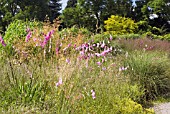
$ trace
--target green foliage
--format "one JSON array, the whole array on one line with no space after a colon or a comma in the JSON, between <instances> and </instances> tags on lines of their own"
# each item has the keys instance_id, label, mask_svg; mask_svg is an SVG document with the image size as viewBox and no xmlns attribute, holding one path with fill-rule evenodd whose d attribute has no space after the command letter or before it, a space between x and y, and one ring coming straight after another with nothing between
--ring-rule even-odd
<instances>
[{"instance_id":1,"label":"green foliage","mask_svg":"<svg viewBox=\"0 0 170 114\"><path fill-rule=\"evenodd\" d=\"M93 16L89 16L87 12L86 14L86 10L84 9L79 5L78 6L71 8L70 7L65 9L60 17L61 17L62 21L66 26L71 28L73 26L77 26L79 28L84 28L84 27L88 29L89 30L94 32L95 28L94 27L95 20Z\"/></svg>"},{"instance_id":2,"label":"green foliage","mask_svg":"<svg viewBox=\"0 0 170 114\"><path fill-rule=\"evenodd\" d=\"M61 5L60 1L62 0L29 0L30 1L26 0L19 1L13 0L7 0L9 1L0 0L0 27L2 27L2 30L5 31L7 26L13 21L17 19L24 20L33 20L35 19L39 21L44 21L47 14L49 17L51 22L60 14L59 12L61 9Z\"/></svg>"},{"instance_id":3,"label":"green foliage","mask_svg":"<svg viewBox=\"0 0 170 114\"><path fill-rule=\"evenodd\" d=\"M4 38L4 40L7 45L5 48L4 48L7 55L7 56L9 55L13 55L14 51L13 53L13 47L16 42L18 42L18 40L20 40L24 41L27 34L27 29L31 29L31 30L35 28L33 27L38 27L38 26L40 27L41 25L42 24L36 21L31 21L33 22L28 21L16 20L12 22L8 27L3 38ZM1 47L0 45L0 50L2 50Z\"/></svg>"},{"instance_id":4,"label":"green foliage","mask_svg":"<svg viewBox=\"0 0 170 114\"><path fill-rule=\"evenodd\" d=\"M170 34L167 34L163 36L163 39L170 41Z\"/></svg>"},{"instance_id":5,"label":"green foliage","mask_svg":"<svg viewBox=\"0 0 170 114\"><path fill-rule=\"evenodd\" d=\"M73 0L69 0L67 4L68 4L68 7L66 7L61 16L65 25L69 27L73 25L77 25L79 27L85 27L89 30L93 32L100 33L104 28L104 20L108 18L111 15L115 14L128 17L131 15L132 1L133 0L121 0L117 1L109 0L98 0L97 2L94 0L79 0L75 1Z\"/></svg>"},{"instance_id":6,"label":"green foliage","mask_svg":"<svg viewBox=\"0 0 170 114\"><path fill-rule=\"evenodd\" d=\"M125 39L134 39L141 38L141 35L139 34L126 34L122 35L113 35L113 37Z\"/></svg>"},{"instance_id":7,"label":"green foliage","mask_svg":"<svg viewBox=\"0 0 170 114\"><path fill-rule=\"evenodd\" d=\"M35 105L39 104L39 106L42 105L45 100L46 95L48 92L50 88L49 89L48 84L46 80L42 80L38 74L38 72L34 72L34 71L38 71L37 67L32 68L34 69L29 69L32 67L25 65L21 65L23 66L18 68L10 61L8 61L6 65L4 67L3 71L1 70L0 72L2 73L3 72L1 79L4 79L1 85L3 88L1 87L0 92L1 90L0 95L1 101L0 106L4 108L5 110L8 109L8 106L12 105L12 104L17 106L17 104L24 105L31 105L29 104ZM38 80L40 81L37 81Z\"/></svg>"},{"instance_id":8,"label":"green foliage","mask_svg":"<svg viewBox=\"0 0 170 114\"><path fill-rule=\"evenodd\" d=\"M168 30L169 32L169 25L167 21L169 20L169 14L170 8L168 4L168 1L166 0L148 0L142 8L142 12L143 14L144 20L148 21L148 25L151 26L152 26L153 29L150 30L154 30L152 32L157 35L163 35L165 31L163 30ZM157 17L152 17L153 14L157 15ZM158 23L160 24L157 24Z\"/></svg>"},{"instance_id":9,"label":"green foliage","mask_svg":"<svg viewBox=\"0 0 170 114\"><path fill-rule=\"evenodd\" d=\"M61 16L62 20L67 27L72 27L70 26L77 25L78 27L82 26L79 24L82 23L82 19L80 17L82 16L81 12L79 8L66 8L63 12Z\"/></svg>"},{"instance_id":10,"label":"green foliage","mask_svg":"<svg viewBox=\"0 0 170 114\"><path fill-rule=\"evenodd\" d=\"M141 34L145 33L146 32L151 31L151 27L152 28L148 23L148 21L140 20L142 21L137 22L138 28L139 29L138 33Z\"/></svg>"},{"instance_id":11,"label":"green foliage","mask_svg":"<svg viewBox=\"0 0 170 114\"><path fill-rule=\"evenodd\" d=\"M170 34L158 35L156 35L151 32L147 32L144 34L142 35L148 37L146 38L157 39L166 41L170 41ZM161 30L159 28L156 29Z\"/></svg>"},{"instance_id":12,"label":"green foliage","mask_svg":"<svg viewBox=\"0 0 170 114\"><path fill-rule=\"evenodd\" d=\"M36 27L40 25L40 23L36 21L31 21L33 22L28 21L16 20L10 24L7 28L7 29L5 33L4 40L5 40L7 44L11 46L12 44L13 43L18 40L21 39L26 40L24 39L27 34L27 29L34 29L34 27Z\"/></svg>"},{"instance_id":13,"label":"green foliage","mask_svg":"<svg viewBox=\"0 0 170 114\"><path fill-rule=\"evenodd\" d=\"M71 8L76 7L77 3L77 0L68 0L66 8L73 7Z\"/></svg>"},{"instance_id":14,"label":"green foliage","mask_svg":"<svg viewBox=\"0 0 170 114\"><path fill-rule=\"evenodd\" d=\"M128 67L127 73L130 75L130 79L132 83L137 83L142 86L145 90L145 93L142 99L147 101L149 100L156 99L157 97L157 96L168 93L170 90L170 68L169 60L166 56L162 56L157 53L137 52L135 52L130 55L129 55L127 59L124 60L125 66L129 66Z\"/></svg>"},{"instance_id":15,"label":"green foliage","mask_svg":"<svg viewBox=\"0 0 170 114\"><path fill-rule=\"evenodd\" d=\"M85 28L79 28L75 26L74 26L70 28L66 28L61 31L59 31L60 36L63 37L70 36L75 37L79 35L80 34L87 36L85 37L90 37L91 33L90 31L89 31Z\"/></svg>"},{"instance_id":16,"label":"green foliage","mask_svg":"<svg viewBox=\"0 0 170 114\"><path fill-rule=\"evenodd\" d=\"M137 25L132 19L119 16L112 15L109 19L108 17L108 20L105 21L105 28L108 33L115 34L122 34L135 33L137 31L138 27Z\"/></svg>"}]
</instances>

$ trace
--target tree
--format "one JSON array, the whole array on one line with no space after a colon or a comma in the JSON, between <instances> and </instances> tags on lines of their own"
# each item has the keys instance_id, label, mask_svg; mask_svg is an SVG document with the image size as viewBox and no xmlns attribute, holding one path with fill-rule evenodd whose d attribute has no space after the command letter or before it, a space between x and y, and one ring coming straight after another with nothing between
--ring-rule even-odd
<instances>
[{"instance_id":1,"label":"tree","mask_svg":"<svg viewBox=\"0 0 170 114\"><path fill-rule=\"evenodd\" d=\"M50 10L49 8L50 12L50 15L49 16L51 21L52 21L61 14L59 12L61 9L61 2L60 4L61 0L50 0L49 5Z\"/></svg>"},{"instance_id":2,"label":"tree","mask_svg":"<svg viewBox=\"0 0 170 114\"><path fill-rule=\"evenodd\" d=\"M75 8L77 4L77 0L68 0L66 8Z\"/></svg>"},{"instance_id":3,"label":"tree","mask_svg":"<svg viewBox=\"0 0 170 114\"><path fill-rule=\"evenodd\" d=\"M40 21L44 21L44 20L47 14L51 20L52 20L58 16L61 9L61 5L60 0L0 0L0 25L5 31L5 27L12 21L16 19L27 20L25 19L31 20L35 19Z\"/></svg>"},{"instance_id":4,"label":"tree","mask_svg":"<svg viewBox=\"0 0 170 114\"><path fill-rule=\"evenodd\" d=\"M84 7L86 11L89 11L87 12L89 17L91 16L95 17L93 18L96 19L96 25L95 26L96 32L100 32L97 30L100 30L101 22L105 21L103 19L103 15L102 17L103 13L103 9L105 9L106 0L86 0L84 1L80 4L80 5Z\"/></svg>"},{"instance_id":5,"label":"tree","mask_svg":"<svg viewBox=\"0 0 170 114\"><path fill-rule=\"evenodd\" d=\"M68 6L70 7L65 8L60 17L61 17L62 21L67 27L71 27L75 25L80 28L83 27L85 27L92 31L94 30L94 27L93 26L95 22L94 21L94 17L93 15L89 16L89 10L86 10L86 9L82 4L86 1L82 0L78 0L76 6L74 7Z\"/></svg>"},{"instance_id":6,"label":"tree","mask_svg":"<svg viewBox=\"0 0 170 114\"><path fill-rule=\"evenodd\" d=\"M76 0L69 0L67 4L67 6L62 15L64 21L62 22L66 22L68 26L69 25L73 24L77 24L82 27L87 27L93 31L93 33L95 29L97 33L98 32L102 29L104 28L104 20L105 20L109 17L114 14L115 15L117 14L123 16L129 17L131 13L132 5L132 0ZM81 20L81 22L77 23L78 20ZM74 8L72 9L67 9L69 8ZM79 14L79 15L77 14L78 12ZM71 23L69 24L68 23L68 22Z\"/></svg>"},{"instance_id":7,"label":"tree","mask_svg":"<svg viewBox=\"0 0 170 114\"><path fill-rule=\"evenodd\" d=\"M170 33L170 24L168 24L168 20L170 19L170 7L168 5L168 0L155 0L153 1L151 0L142 8L142 12L145 17L148 21L149 22L148 24L152 26L154 29L153 28L153 33L157 33L156 34L160 35L163 33L159 31L162 31L167 30L167 32L169 31ZM165 30L162 30L163 29Z\"/></svg>"}]
</instances>

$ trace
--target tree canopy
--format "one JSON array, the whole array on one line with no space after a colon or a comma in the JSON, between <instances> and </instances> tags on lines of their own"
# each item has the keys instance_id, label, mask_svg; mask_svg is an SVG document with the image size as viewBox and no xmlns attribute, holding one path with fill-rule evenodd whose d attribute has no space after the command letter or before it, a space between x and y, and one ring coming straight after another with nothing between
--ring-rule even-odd
<instances>
[{"instance_id":1,"label":"tree canopy","mask_svg":"<svg viewBox=\"0 0 170 114\"><path fill-rule=\"evenodd\" d=\"M155 28L157 29L155 33L160 34L162 34L158 31L163 29L167 31L165 32L170 32L170 4L169 0L135 0L135 4L133 0L68 0L67 5L63 12L60 15L61 5L61 0L0 0L0 31L5 30L5 27L12 21L16 19L27 20L31 20L35 19L43 22L47 14L49 16L51 23L56 17L60 16L63 23L66 27L70 27L74 26L81 27L85 27L91 31L99 33L101 30L105 30L104 25L104 21L108 19L111 15L116 15L124 17L134 19L135 23L139 23L139 29L147 31L148 29L155 31L155 29L149 29L151 28Z\"/></svg>"},{"instance_id":2,"label":"tree canopy","mask_svg":"<svg viewBox=\"0 0 170 114\"><path fill-rule=\"evenodd\" d=\"M117 15L132 19L136 22L138 22L141 24L146 24L152 28L153 27L161 28L162 27L168 30L170 29L168 22L170 23L170 2L167 0L136 0L134 4L132 0L69 0L67 6L63 12L61 17L63 21L66 25L68 27L75 25L78 25L78 27L86 27L95 32L95 30L100 29L104 29L104 21L108 19L111 15ZM145 26L143 25L139 26L139 30L142 26Z\"/></svg>"},{"instance_id":3,"label":"tree canopy","mask_svg":"<svg viewBox=\"0 0 170 114\"><path fill-rule=\"evenodd\" d=\"M58 16L59 16L60 13L59 12L61 9L61 5L60 1L62 0L0 0L0 25L2 30L4 30L7 25L12 21L16 19L27 20L32 20L34 19L42 21L45 19L46 15L48 15L51 20L52 20Z\"/></svg>"}]
</instances>

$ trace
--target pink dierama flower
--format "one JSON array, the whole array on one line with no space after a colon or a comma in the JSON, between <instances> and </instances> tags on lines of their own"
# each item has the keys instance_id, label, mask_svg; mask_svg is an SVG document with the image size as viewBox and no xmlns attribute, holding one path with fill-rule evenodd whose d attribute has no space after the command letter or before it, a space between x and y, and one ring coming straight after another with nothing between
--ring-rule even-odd
<instances>
[{"instance_id":1,"label":"pink dierama flower","mask_svg":"<svg viewBox=\"0 0 170 114\"><path fill-rule=\"evenodd\" d=\"M104 57L103 59L102 57L102 64L105 60Z\"/></svg>"},{"instance_id":2,"label":"pink dierama flower","mask_svg":"<svg viewBox=\"0 0 170 114\"><path fill-rule=\"evenodd\" d=\"M29 32L26 37L25 41L28 42L32 35L32 32Z\"/></svg>"},{"instance_id":3,"label":"pink dierama flower","mask_svg":"<svg viewBox=\"0 0 170 114\"><path fill-rule=\"evenodd\" d=\"M94 54L98 57L102 56L100 55L102 54L96 53Z\"/></svg>"},{"instance_id":4,"label":"pink dierama flower","mask_svg":"<svg viewBox=\"0 0 170 114\"><path fill-rule=\"evenodd\" d=\"M66 62L69 63L70 63L70 59L66 59Z\"/></svg>"},{"instance_id":5,"label":"pink dierama flower","mask_svg":"<svg viewBox=\"0 0 170 114\"><path fill-rule=\"evenodd\" d=\"M56 47L56 55L60 54L59 53L59 49L60 48Z\"/></svg>"},{"instance_id":6,"label":"pink dierama flower","mask_svg":"<svg viewBox=\"0 0 170 114\"><path fill-rule=\"evenodd\" d=\"M56 83L56 87L60 86L63 82L62 83L62 78L60 77L58 82Z\"/></svg>"},{"instance_id":7,"label":"pink dierama flower","mask_svg":"<svg viewBox=\"0 0 170 114\"><path fill-rule=\"evenodd\" d=\"M44 47L50 39L52 34L54 33L54 30L52 30L46 34L44 38L44 40L41 45L42 47L43 49Z\"/></svg>"},{"instance_id":8,"label":"pink dierama flower","mask_svg":"<svg viewBox=\"0 0 170 114\"><path fill-rule=\"evenodd\" d=\"M80 55L84 55L85 54L84 51L80 51Z\"/></svg>"},{"instance_id":9,"label":"pink dierama flower","mask_svg":"<svg viewBox=\"0 0 170 114\"><path fill-rule=\"evenodd\" d=\"M82 44L81 48L85 48L86 46L86 44Z\"/></svg>"},{"instance_id":10,"label":"pink dierama flower","mask_svg":"<svg viewBox=\"0 0 170 114\"><path fill-rule=\"evenodd\" d=\"M36 43L35 47L38 47L39 45L40 44Z\"/></svg>"},{"instance_id":11,"label":"pink dierama flower","mask_svg":"<svg viewBox=\"0 0 170 114\"><path fill-rule=\"evenodd\" d=\"M111 34L109 40L112 41L113 39L112 35Z\"/></svg>"},{"instance_id":12,"label":"pink dierama flower","mask_svg":"<svg viewBox=\"0 0 170 114\"><path fill-rule=\"evenodd\" d=\"M33 41L36 42L37 40L37 38L33 38Z\"/></svg>"},{"instance_id":13,"label":"pink dierama flower","mask_svg":"<svg viewBox=\"0 0 170 114\"><path fill-rule=\"evenodd\" d=\"M101 53L101 56L105 56L107 53L108 52L104 51Z\"/></svg>"},{"instance_id":14,"label":"pink dierama flower","mask_svg":"<svg viewBox=\"0 0 170 114\"><path fill-rule=\"evenodd\" d=\"M100 44L98 42L97 44L97 48L98 48Z\"/></svg>"},{"instance_id":15,"label":"pink dierama flower","mask_svg":"<svg viewBox=\"0 0 170 114\"><path fill-rule=\"evenodd\" d=\"M61 42L60 47L62 47L62 43Z\"/></svg>"},{"instance_id":16,"label":"pink dierama flower","mask_svg":"<svg viewBox=\"0 0 170 114\"><path fill-rule=\"evenodd\" d=\"M68 43L68 48L71 47L71 42L69 45Z\"/></svg>"},{"instance_id":17,"label":"pink dierama flower","mask_svg":"<svg viewBox=\"0 0 170 114\"><path fill-rule=\"evenodd\" d=\"M0 36L0 40L1 44L5 47L6 45L2 37L3 36Z\"/></svg>"},{"instance_id":18,"label":"pink dierama flower","mask_svg":"<svg viewBox=\"0 0 170 114\"><path fill-rule=\"evenodd\" d=\"M91 91L92 95L91 93L93 99L97 98L96 97L95 92L96 91L92 90Z\"/></svg>"},{"instance_id":19,"label":"pink dierama flower","mask_svg":"<svg viewBox=\"0 0 170 114\"><path fill-rule=\"evenodd\" d=\"M97 62L98 66L100 66L102 64L99 60L99 62Z\"/></svg>"},{"instance_id":20,"label":"pink dierama flower","mask_svg":"<svg viewBox=\"0 0 170 114\"><path fill-rule=\"evenodd\" d=\"M76 49L76 45L75 43L73 47Z\"/></svg>"},{"instance_id":21,"label":"pink dierama flower","mask_svg":"<svg viewBox=\"0 0 170 114\"><path fill-rule=\"evenodd\" d=\"M105 72L106 68L107 67L102 67L102 71L103 69Z\"/></svg>"},{"instance_id":22,"label":"pink dierama flower","mask_svg":"<svg viewBox=\"0 0 170 114\"><path fill-rule=\"evenodd\" d=\"M26 31L28 33L32 30L29 28L27 28Z\"/></svg>"},{"instance_id":23,"label":"pink dierama flower","mask_svg":"<svg viewBox=\"0 0 170 114\"><path fill-rule=\"evenodd\" d=\"M123 71L127 70L128 67L121 67L120 66L119 71Z\"/></svg>"},{"instance_id":24,"label":"pink dierama flower","mask_svg":"<svg viewBox=\"0 0 170 114\"><path fill-rule=\"evenodd\" d=\"M51 30L51 32L50 30L51 34L54 34L55 30Z\"/></svg>"},{"instance_id":25,"label":"pink dierama flower","mask_svg":"<svg viewBox=\"0 0 170 114\"><path fill-rule=\"evenodd\" d=\"M104 48L105 47L105 43L103 39L103 42L101 46L101 48Z\"/></svg>"}]
</instances>

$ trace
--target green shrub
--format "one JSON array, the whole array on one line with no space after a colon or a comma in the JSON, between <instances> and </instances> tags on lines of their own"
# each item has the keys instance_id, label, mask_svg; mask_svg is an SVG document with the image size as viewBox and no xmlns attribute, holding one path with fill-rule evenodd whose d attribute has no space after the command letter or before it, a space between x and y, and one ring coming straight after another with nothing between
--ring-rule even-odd
<instances>
[{"instance_id":1,"label":"green shrub","mask_svg":"<svg viewBox=\"0 0 170 114\"><path fill-rule=\"evenodd\" d=\"M5 51L8 56L13 54L14 52L13 47L15 42L18 42L16 41L23 39L21 40L25 40L25 36L27 35L27 31L26 31L28 28L32 30L34 30L32 29L36 26L41 26L41 24L39 22L33 21L32 22L28 21L16 20L11 23L10 24L7 28L6 32L5 30L4 40L7 45L4 49L5 49ZM0 45L0 50L2 50L1 47Z\"/></svg>"},{"instance_id":2,"label":"green shrub","mask_svg":"<svg viewBox=\"0 0 170 114\"><path fill-rule=\"evenodd\" d=\"M32 21L28 21L16 20L12 22L7 28L7 29L5 33L4 40L6 41L7 45L13 45L11 44L19 39L21 39L25 40L25 36L27 35L27 31L26 31L28 28L32 30L35 29L33 28L42 25L38 22L34 21L30 22Z\"/></svg>"},{"instance_id":3,"label":"green shrub","mask_svg":"<svg viewBox=\"0 0 170 114\"><path fill-rule=\"evenodd\" d=\"M75 37L79 35L79 34L86 35L84 36L89 37L91 34L92 33L85 28L79 28L75 26L74 26L70 28L66 28L59 32L61 38L66 37Z\"/></svg>"},{"instance_id":4,"label":"green shrub","mask_svg":"<svg viewBox=\"0 0 170 114\"><path fill-rule=\"evenodd\" d=\"M139 34L143 34L151 30L152 27L148 24L148 21L143 20L138 22L137 23L139 31L138 32Z\"/></svg>"},{"instance_id":5,"label":"green shrub","mask_svg":"<svg viewBox=\"0 0 170 114\"><path fill-rule=\"evenodd\" d=\"M125 66L128 66L127 74L128 73L130 77L130 81L133 83L137 83L142 86L145 90L145 93L143 97L143 100L149 101L157 98L157 96L165 94L169 92L170 92L170 63L169 65L170 61L167 57L168 56L162 56L161 54L157 53L150 53L144 52L140 51L142 52L135 52L128 56L128 58L123 62L125 62Z\"/></svg>"},{"instance_id":6,"label":"green shrub","mask_svg":"<svg viewBox=\"0 0 170 114\"><path fill-rule=\"evenodd\" d=\"M170 34L167 34L163 36L163 39L170 41Z\"/></svg>"},{"instance_id":7,"label":"green shrub","mask_svg":"<svg viewBox=\"0 0 170 114\"><path fill-rule=\"evenodd\" d=\"M107 32L113 34L122 34L135 33L138 28L137 24L132 20L132 19L119 16L115 15L113 15L104 22L106 25L104 26Z\"/></svg>"}]
</instances>

